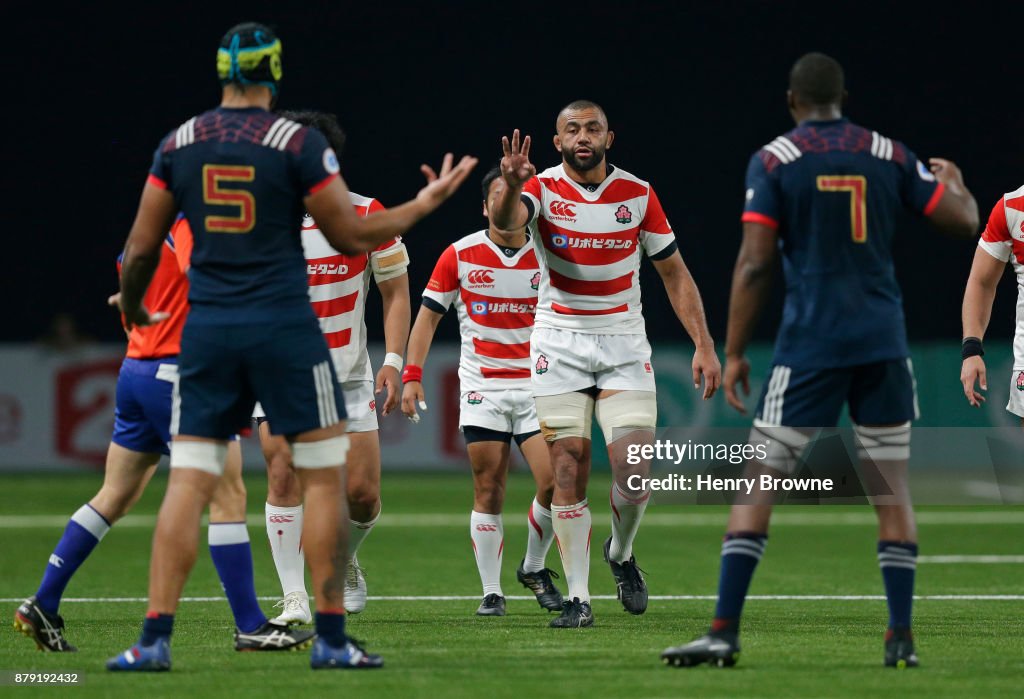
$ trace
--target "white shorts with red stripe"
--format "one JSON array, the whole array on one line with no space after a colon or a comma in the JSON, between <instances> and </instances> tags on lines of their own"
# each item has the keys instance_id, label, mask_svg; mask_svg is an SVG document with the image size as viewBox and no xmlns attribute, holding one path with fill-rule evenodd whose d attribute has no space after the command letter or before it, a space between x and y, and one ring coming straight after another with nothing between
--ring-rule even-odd
<instances>
[{"instance_id":1,"label":"white shorts with red stripe","mask_svg":"<svg viewBox=\"0 0 1024 699\"><path fill-rule=\"evenodd\" d=\"M460 428L467 426L474 426L517 435L540 431L532 390L528 389L496 389L494 390L472 391L462 392L460 398Z\"/></svg>"},{"instance_id":2,"label":"white shorts with red stripe","mask_svg":"<svg viewBox=\"0 0 1024 699\"><path fill-rule=\"evenodd\" d=\"M1018 416L1024 419L1024 369L1013 369L1011 373L1009 400L1006 408L1008 412Z\"/></svg>"},{"instance_id":3,"label":"white shorts with red stripe","mask_svg":"<svg viewBox=\"0 0 1024 699\"><path fill-rule=\"evenodd\" d=\"M623 335L607 335L584 333L549 328L535 327L531 337L532 386L534 396L553 396L583 390L595 386L599 389L620 390L656 391L655 379L651 362L651 348L646 336L637 334Z\"/></svg>"}]
</instances>

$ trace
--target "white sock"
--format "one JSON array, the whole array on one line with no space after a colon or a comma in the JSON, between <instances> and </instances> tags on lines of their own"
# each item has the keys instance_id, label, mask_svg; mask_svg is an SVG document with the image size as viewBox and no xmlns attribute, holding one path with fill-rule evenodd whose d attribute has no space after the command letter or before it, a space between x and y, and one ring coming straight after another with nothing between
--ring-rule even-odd
<instances>
[{"instance_id":1,"label":"white sock","mask_svg":"<svg viewBox=\"0 0 1024 699\"><path fill-rule=\"evenodd\" d=\"M528 542L523 566L524 572L534 572L544 569L546 556L554 537L551 510L544 508L535 497L528 513Z\"/></svg>"},{"instance_id":2,"label":"white sock","mask_svg":"<svg viewBox=\"0 0 1024 699\"><path fill-rule=\"evenodd\" d=\"M380 510L377 515L367 522L359 522L354 520L350 520L350 529L348 549L350 559L355 561L359 547L369 534L374 526L380 518Z\"/></svg>"},{"instance_id":3,"label":"white sock","mask_svg":"<svg viewBox=\"0 0 1024 699\"><path fill-rule=\"evenodd\" d=\"M650 490L636 496L624 494L617 484L613 483L610 494L610 498L612 510L612 539L609 551L609 556L612 561L619 563L629 560L632 555L632 545L642 517L650 497Z\"/></svg>"},{"instance_id":4,"label":"white sock","mask_svg":"<svg viewBox=\"0 0 1024 699\"><path fill-rule=\"evenodd\" d=\"M574 505L564 506L552 505L552 525L559 549L568 587L568 599L578 598L582 602L590 602L588 585L589 581L589 556L592 518L587 499Z\"/></svg>"},{"instance_id":5,"label":"white sock","mask_svg":"<svg viewBox=\"0 0 1024 699\"><path fill-rule=\"evenodd\" d=\"M503 524L501 514L486 514L473 511L471 517L471 536L478 569L483 587L483 595L493 594L503 595L500 583L500 576L503 546Z\"/></svg>"},{"instance_id":6,"label":"white sock","mask_svg":"<svg viewBox=\"0 0 1024 699\"><path fill-rule=\"evenodd\" d=\"M294 592L305 592L305 567L301 541L303 522L303 506L289 507L276 507L266 503L265 508L265 521L273 558L279 577L284 595Z\"/></svg>"}]
</instances>

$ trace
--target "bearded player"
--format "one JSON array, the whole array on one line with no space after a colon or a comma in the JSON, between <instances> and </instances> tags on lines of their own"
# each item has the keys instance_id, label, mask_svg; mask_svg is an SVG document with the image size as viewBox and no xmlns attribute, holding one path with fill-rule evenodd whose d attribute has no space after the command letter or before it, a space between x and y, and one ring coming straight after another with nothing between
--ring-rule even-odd
<instances>
[{"instance_id":1,"label":"bearded player","mask_svg":"<svg viewBox=\"0 0 1024 699\"><path fill-rule=\"evenodd\" d=\"M1010 378L1009 401L1005 409L1019 418L1024 427L1024 185L1016 190L1005 194L994 206L978 245L964 295L962 311L963 332L961 380L966 398L972 406L980 407L986 398L977 390L987 391L987 376L982 341L988 326L998 283L1008 263L1012 264L1018 282L1018 294L1015 336L1013 346L1014 362Z\"/></svg>"},{"instance_id":2,"label":"bearded player","mask_svg":"<svg viewBox=\"0 0 1024 699\"><path fill-rule=\"evenodd\" d=\"M538 489L528 512L528 540L526 554L517 569L517 580L534 593L541 607L550 611L562 611L564 599L551 580L556 574L546 566L545 559L553 537L551 505L553 477L546 447L540 433L530 383L530 341L540 276L535 249L525 226L509 231L497 230L491 220L491 204L504 185L499 168L492 168L482 180L483 214L489 219L489 227L456 241L443 252L423 293L423 302L410 338L408 365L403 374L402 412L418 423L416 404L425 405L422 371L437 324L452 305L456 307L461 337L460 378L460 428L465 438L473 475L474 499L469 531L484 594L477 616L505 616L506 602L500 582L504 536L502 511L513 438L532 471Z\"/></svg>"},{"instance_id":3,"label":"bearded player","mask_svg":"<svg viewBox=\"0 0 1024 699\"><path fill-rule=\"evenodd\" d=\"M539 231L534 242L541 271L535 327L531 340L532 385L540 427L549 446L554 473L553 523L569 588L562 615L550 624L554 627L579 627L593 625L588 579L591 518L586 492L591 462L591 420L596 417L606 442L614 480L611 490L612 534L604 543L604 557L616 582L618 598L627 612L640 615L647 609L648 589L633 554L633 542L651 492L628 487L630 475L648 476L651 463L628 464L626 451L652 442L656 421L656 385L640 302L639 269L642 255L650 258L662 281L676 315L697 347L691 364L694 384L698 390L703 375L705 401L715 393L720 380L720 366L707 325L699 292L677 248L674 235L652 185L607 162L606 153L615 140L603 109L592 101L581 100L569 104L558 114L553 142L563 161L538 175L529 158L530 138L503 138L502 174L507 186L498 192L492 205L494 227L510 231L535 222Z\"/></svg>"},{"instance_id":4,"label":"bearded player","mask_svg":"<svg viewBox=\"0 0 1024 699\"><path fill-rule=\"evenodd\" d=\"M398 388L411 317L408 278L409 255L400 238L391 239L370 252L345 256L332 248L309 215L303 219L301 237L306 260L310 299L331 354L348 415L347 495L350 521L349 556L345 590L345 610L357 614L365 608L367 596L366 578L357 558L358 550L380 517L381 457L375 395L387 391L382 413L386 417L398 403ZM283 436L273 434L260 406L254 414L259 423L259 434L268 469L268 497L265 511L267 533L283 592L282 612L274 621L278 623L310 623L311 617L304 576L305 565L301 542L303 511L300 486L291 461L291 453ZM365 304L372 277L382 297L386 356L374 380L366 345ZM318 112L281 112L281 116L320 131L337 154L343 149L346 138L334 115ZM378 200L349 192L353 207L361 217L385 209Z\"/></svg>"},{"instance_id":5,"label":"bearded player","mask_svg":"<svg viewBox=\"0 0 1024 699\"><path fill-rule=\"evenodd\" d=\"M150 326L135 326L128 334L128 347L117 381L114 429L107 454L103 486L93 498L74 513L51 556L36 594L22 602L15 615L14 627L33 638L41 651L72 652L78 650L64 638L64 621L58 610L66 586L112 526L134 506L152 477L162 455L169 455L173 388L178 379L178 360L182 331L188 311L186 272L191 249L189 223L180 216L161 245L159 261L144 302L168 316L163 322ZM209 550L236 621L235 646L237 650L278 650L307 644L313 634L289 631L284 625L269 622L258 604L253 579L253 563L246 522L246 490L241 476L242 460L238 439L228 443L225 473L210 501Z\"/></svg>"},{"instance_id":6,"label":"bearded player","mask_svg":"<svg viewBox=\"0 0 1024 699\"><path fill-rule=\"evenodd\" d=\"M910 627L918 541L907 475L912 421L917 417L917 402L901 298L891 252L899 213L906 208L952 236L970 238L977 231L977 206L954 163L933 158L929 169L903 144L851 122L841 114L846 95L842 66L826 55L812 52L800 58L791 69L786 103L797 127L757 150L748 164L742 242L733 277L726 346L725 392L728 403L745 414L736 386L749 390L750 365L744 354L770 286L772 273L781 255L786 285L785 306L769 377L764 384L753 425L751 444L765 445L767 459L748 463L747 477L793 475L799 467L801 455L818 429L835 427L844 406L848 406L864 476L878 520L878 558L889 608L889 626L885 639L884 665L909 668L918 664ZM706 662L719 666L734 666L740 651L738 636L742 609L753 573L764 552L775 493L754 491L750 498L733 503L722 548L718 601L710 632L690 643L664 650L662 660L669 665L688 666Z\"/></svg>"}]
</instances>

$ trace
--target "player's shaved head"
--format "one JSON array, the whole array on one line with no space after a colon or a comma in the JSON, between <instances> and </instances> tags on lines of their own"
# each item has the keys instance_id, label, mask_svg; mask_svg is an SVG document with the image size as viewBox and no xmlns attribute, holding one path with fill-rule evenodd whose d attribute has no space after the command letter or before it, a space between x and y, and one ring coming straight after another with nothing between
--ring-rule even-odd
<instances>
[{"instance_id":1,"label":"player's shaved head","mask_svg":"<svg viewBox=\"0 0 1024 699\"><path fill-rule=\"evenodd\" d=\"M560 111L556 120L556 133L569 119L570 113L592 110L598 112L599 116L607 129L608 121L606 114L600 105L590 100L580 99L572 102L565 106Z\"/></svg>"},{"instance_id":2,"label":"player's shaved head","mask_svg":"<svg viewBox=\"0 0 1024 699\"><path fill-rule=\"evenodd\" d=\"M844 72L838 61L822 53L812 52L802 56L794 63L789 76L789 89L797 101L810 106L838 105L842 103L845 91Z\"/></svg>"}]
</instances>

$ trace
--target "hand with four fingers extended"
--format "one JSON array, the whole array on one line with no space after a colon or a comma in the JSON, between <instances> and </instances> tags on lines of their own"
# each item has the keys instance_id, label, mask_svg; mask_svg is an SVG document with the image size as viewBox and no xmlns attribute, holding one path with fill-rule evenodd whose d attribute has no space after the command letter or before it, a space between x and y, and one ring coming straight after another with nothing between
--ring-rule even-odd
<instances>
[{"instance_id":1,"label":"hand with four fingers extended","mask_svg":"<svg viewBox=\"0 0 1024 699\"><path fill-rule=\"evenodd\" d=\"M427 206L428 212L437 208L453 194L465 180L478 162L478 159L470 156L463 156L457 165L453 165L453 153L445 153L439 174L426 164L421 165L420 169L426 178L427 184L418 193L416 197L417 201Z\"/></svg>"},{"instance_id":2,"label":"hand with four fingers extended","mask_svg":"<svg viewBox=\"0 0 1024 699\"><path fill-rule=\"evenodd\" d=\"M515 188L520 187L536 175L536 167L529 161L529 154L531 139L527 134L520 143L520 131L515 129L511 141L506 137L502 136L503 156L500 162L501 175L509 186Z\"/></svg>"}]
</instances>

